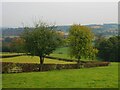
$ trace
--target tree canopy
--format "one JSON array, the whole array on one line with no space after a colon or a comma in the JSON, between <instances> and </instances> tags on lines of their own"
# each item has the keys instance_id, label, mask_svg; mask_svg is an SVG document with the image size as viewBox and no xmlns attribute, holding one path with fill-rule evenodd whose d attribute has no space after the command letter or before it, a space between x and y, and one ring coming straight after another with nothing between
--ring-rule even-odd
<instances>
[{"instance_id":1,"label":"tree canopy","mask_svg":"<svg viewBox=\"0 0 120 90\"><path fill-rule=\"evenodd\" d=\"M120 61L120 52L119 54L120 48L120 36L112 36L114 37L110 37L109 39L103 39L100 43L99 41L98 47L97 47L99 51L98 56L102 59L106 61Z\"/></svg>"},{"instance_id":2,"label":"tree canopy","mask_svg":"<svg viewBox=\"0 0 120 90\"><path fill-rule=\"evenodd\" d=\"M24 41L24 44L25 50L28 54L29 53L34 56L39 56L40 58L40 64L43 64L44 60L44 58L45 56L50 54L51 53L59 46L60 46L62 39L61 35L56 31L54 26L50 26L45 23L40 23L36 24L34 28L25 27L24 29L26 30L24 32L21 36L21 37Z\"/></svg>"},{"instance_id":3,"label":"tree canopy","mask_svg":"<svg viewBox=\"0 0 120 90\"><path fill-rule=\"evenodd\" d=\"M92 45L92 41L94 37L94 36L91 31L91 29L85 26L77 25L73 25L70 27L68 39L69 40L70 54L71 57L74 57L79 60L78 61L79 63L80 59L84 57L85 58L92 58L93 59L94 58L96 53L97 53L97 49L95 49Z\"/></svg>"}]
</instances>

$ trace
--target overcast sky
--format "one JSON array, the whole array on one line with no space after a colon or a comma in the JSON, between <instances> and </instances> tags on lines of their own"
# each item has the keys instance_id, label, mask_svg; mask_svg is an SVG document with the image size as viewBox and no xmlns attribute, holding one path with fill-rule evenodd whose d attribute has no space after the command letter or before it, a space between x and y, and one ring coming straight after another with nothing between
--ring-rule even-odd
<instances>
[{"instance_id":1,"label":"overcast sky","mask_svg":"<svg viewBox=\"0 0 120 90\"><path fill-rule=\"evenodd\" d=\"M23 26L23 22L25 26L26 25L32 26L34 21L37 21L38 19L42 19L42 20L47 22L50 23L56 23L56 25L66 25L75 23L78 24L95 24L112 23L117 23L118 19L118 3L116 2L70 2L72 3L68 2L48 2L16 2L7 3L9 2L5 2L3 3L2 4L2 26L5 27L19 27Z\"/></svg>"}]
</instances>

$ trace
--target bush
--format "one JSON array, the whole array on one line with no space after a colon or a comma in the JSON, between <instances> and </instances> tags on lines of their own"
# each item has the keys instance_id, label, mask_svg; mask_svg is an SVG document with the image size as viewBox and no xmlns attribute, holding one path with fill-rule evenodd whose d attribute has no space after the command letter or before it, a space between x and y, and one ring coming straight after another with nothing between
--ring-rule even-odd
<instances>
[{"instance_id":1,"label":"bush","mask_svg":"<svg viewBox=\"0 0 120 90\"><path fill-rule=\"evenodd\" d=\"M39 68L42 66L40 64L28 63L18 63L6 62L2 62L2 73L12 73L17 72L15 73L22 72L30 72L39 71ZM43 64L42 69L42 71L59 70L64 69L78 69L83 67L84 68L94 67L103 66L108 66L109 64L109 62L95 62L89 61L91 62L86 62L78 64Z\"/></svg>"},{"instance_id":2,"label":"bush","mask_svg":"<svg viewBox=\"0 0 120 90\"><path fill-rule=\"evenodd\" d=\"M18 63L6 62L2 62L2 73L6 73L19 72L28 72L39 71L39 68L42 66L40 64L28 63ZM76 64L43 64L42 69L42 71L59 70L62 69L77 69L78 68Z\"/></svg>"},{"instance_id":3,"label":"bush","mask_svg":"<svg viewBox=\"0 0 120 90\"><path fill-rule=\"evenodd\" d=\"M101 40L98 44L97 42L97 46L96 46L98 49L99 50L98 57L104 60L105 61L118 62L120 62L120 36L112 36L114 37L110 37L109 39L105 39Z\"/></svg>"},{"instance_id":4,"label":"bush","mask_svg":"<svg viewBox=\"0 0 120 90\"><path fill-rule=\"evenodd\" d=\"M103 66L107 66L111 63L109 62L94 62L96 61L92 62L93 61L85 63L84 64L83 66L86 68L94 67Z\"/></svg>"}]
</instances>

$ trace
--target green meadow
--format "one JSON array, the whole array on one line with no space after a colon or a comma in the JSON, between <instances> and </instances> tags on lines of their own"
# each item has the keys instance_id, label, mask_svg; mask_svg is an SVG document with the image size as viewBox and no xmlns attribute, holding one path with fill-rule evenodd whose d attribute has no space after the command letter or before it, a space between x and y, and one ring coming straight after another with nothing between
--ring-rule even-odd
<instances>
[{"instance_id":1,"label":"green meadow","mask_svg":"<svg viewBox=\"0 0 120 90\"><path fill-rule=\"evenodd\" d=\"M1 61L4 62L8 62L21 63L40 63L39 58L40 57L34 56L16 56L18 57L6 58L2 58ZM68 64L77 63L75 62L68 62L62 61L51 59L45 58L44 63L47 64Z\"/></svg>"},{"instance_id":2,"label":"green meadow","mask_svg":"<svg viewBox=\"0 0 120 90\"><path fill-rule=\"evenodd\" d=\"M36 72L18 73L6 74L2 74L2 87L5 88L118 88L118 63L112 62L109 66L99 67L90 68L72 69L57 70L42 72ZM23 55L25 56L20 56L8 58L4 58L0 59L2 62L6 62L23 63L39 63L39 57L35 56L27 56ZM64 47L66 48L62 48L58 49L51 54L50 56L70 59L72 58L68 57L68 53L67 50L68 48ZM58 60L45 58L45 64L71 64L76 62L70 62L60 61ZM4 56L9 55L15 55L18 53L2 53L0 54Z\"/></svg>"},{"instance_id":3,"label":"green meadow","mask_svg":"<svg viewBox=\"0 0 120 90\"><path fill-rule=\"evenodd\" d=\"M118 88L118 63L112 63L108 66L102 67L89 68L77 69L59 70L54 71L40 72L20 73L8 74L3 74L2 77L2 82L3 88Z\"/></svg>"}]
</instances>

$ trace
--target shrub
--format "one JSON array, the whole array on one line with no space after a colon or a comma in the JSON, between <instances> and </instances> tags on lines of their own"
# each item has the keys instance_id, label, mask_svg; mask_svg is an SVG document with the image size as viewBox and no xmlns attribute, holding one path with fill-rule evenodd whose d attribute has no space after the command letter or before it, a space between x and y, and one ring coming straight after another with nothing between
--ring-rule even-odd
<instances>
[{"instance_id":1,"label":"shrub","mask_svg":"<svg viewBox=\"0 0 120 90\"><path fill-rule=\"evenodd\" d=\"M83 66L86 68L93 67L104 66L108 66L110 62L91 62L93 61L85 63L84 64Z\"/></svg>"},{"instance_id":2,"label":"shrub","mask_svg":"<svg viewBox=\"0 0 120 90\"><path fill-rule=\"evenodd\" d=\"M58 70L65 69L78 69L83 67L84 68L96 67L101 66L108 66L109 64L109 62L93 62L91 61L89 62L90 61L82 63L76 64L43 64L42 67L42 71ZM12 73L17 72L15 73L22 72L30 72L39 71L39 68L42 66L40 64L28 63L18 63L6 62L2 62L2 73Z\"/></svg>"},{"instance_id":3,"label":"shrub","mask_svg":"<svg viewBox=\"0 0 120 90\"><path fill-rule=\"evenodd\" d=\"M41 65L40 64L28 63L18 63L6 62L2 62L2 73L6 73L19 72L28 72L39 71L39 67L41 67ZM77 69L77 65L75 64L43 64L42 67L42 71L59 70L62 69Z\"/></svg>"}]
</instances>

